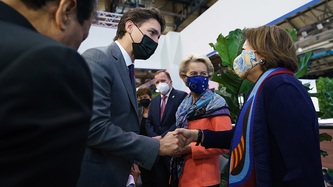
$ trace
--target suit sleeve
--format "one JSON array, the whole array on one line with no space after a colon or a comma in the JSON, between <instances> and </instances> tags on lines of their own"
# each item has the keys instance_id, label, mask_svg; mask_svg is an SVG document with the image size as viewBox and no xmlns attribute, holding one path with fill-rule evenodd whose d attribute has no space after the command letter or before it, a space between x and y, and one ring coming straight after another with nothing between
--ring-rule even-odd
<instances>
[{"instance_id":1,"label":"suit sleeve","mask_svg":"<svg viewBox=\"0 0 333 187\"><path fill-rule=\"evenodd\" d=\"M145 168L151 168L157 156L159 148L159 141L148 137L142 136L130 131L126 131L121 128L121 124L115 124L115 119L116 119L110 111L110 107L115 107L120 110L122 106L113 106L111 99L114 89L115 84L123 84L113 82L111 74L118 74L115 72L108 72L111 71L117 71L116 67L113 69L107 66L112 65L106 55L101 51L97 49L92 49L87 51L83 54L87 61L93 74L94 90L94 95L93 116L89 133L88 146L101 151L124 158L130 162L134 162ZM128 115L128 111L120 115ZM128 103L124 103L124 106L131 105ZM132 112L136 117L136 112ZM131 123L131 121L127 121L127 123ZM124 99L128 102L129 99Z\"/></svg>"},{"instance_id":2,"label":"suit sleeve","mask_svg":"<svg viewBox=\"0 0 333 187\"><path fill-rule=\"evenodd\" d=\"M232 130L218 131L207 130L203 130L204 135L204 139L201 145L205 147L206 149L209 148L217 148L230 149L231 143L231 141L233 137L234 131L234 127Z\"/></svg>"},{"instance_id":3,"label":"suit sleeve","mask_svg":"<svg viewBox=\"0 0 333 187\"><path fill-rule=\"evenodd\" d=\"M227 149L222 149L216 148L206 149L205 147L199 146L195 146L195 143L191 143L190 145L192 150L192 158L194 159L198 159L207 158L216 155L225 154L223 153L227 153L230 151ZM209 120L212 126L214 131L217 131L230 130L232 126L231 125L231 121L229 116L217 116L215 117L209 118ZM214 140L217 141L219 140Z\"/></svg>"}]
</instances>

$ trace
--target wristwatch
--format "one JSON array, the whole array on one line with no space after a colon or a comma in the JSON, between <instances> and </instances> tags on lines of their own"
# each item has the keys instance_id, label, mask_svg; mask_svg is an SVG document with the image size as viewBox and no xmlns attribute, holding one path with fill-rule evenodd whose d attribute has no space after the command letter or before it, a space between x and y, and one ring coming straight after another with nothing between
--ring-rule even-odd
<instances>
[{"instance_id":1,"label":"wristwatch","mask_svg":"<svg viewBox=\"0 0 333 187\"><path fill-rule=\"evenodd\" d=\"M202 137L202 133L203 133L201 129L198 129L198 137L195 145L198 146L200 144L201 144Z\"/></svg>"}]
</instances>

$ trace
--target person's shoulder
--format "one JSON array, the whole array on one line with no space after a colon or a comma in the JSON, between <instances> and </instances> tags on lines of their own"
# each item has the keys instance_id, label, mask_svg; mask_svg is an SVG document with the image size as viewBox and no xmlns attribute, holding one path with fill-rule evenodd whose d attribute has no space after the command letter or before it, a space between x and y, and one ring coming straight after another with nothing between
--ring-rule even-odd
<instances>
[{"instance_id":1,"label":"person's shoulder","mask_svg":"<svg viewBox=\"0 0 333 187\"><path fill-rule=\"evenodd\" d=\"M272 76L268 78L261 85L267 89L275 89L281 86L286 85L294 85L296 86L300 84L300 81L292 75L290 74L279 74Z\"/></svg>"},{"instance_id":2,"label":"person's shoulder","mask_svg":"<svg viewBox=\"0 0 333 187\"><path fill-rule=\"evenodd\" d=\"M42 35L36 32L35 39L31 38L22 43L22 46L16 49L11 49L11 55L16 53L20 56L21 60L28 64L31 64L33 68L37 66L40 68L45 67L45 71L50 68L46 67L54 67L53 71L56 71L56 69L65 73L65 72L72 73L84 71L86 74L90 74L88 66L86 62L80 54L76 50L65 45L52 39ZM29 35L26 36L29 37Z\"/></svg>"},{"instance_id":3,"label":"person's shoulder","mask_svg":"<svg viewBox=\"0 0 333 187\"><path fill-rule=\"evenodd\" d=\"M16 49L20 49L24 48L26 50L32 50L37 49L43 47L51 46L55 47L68 48L68 47L58 42L51 38L39 33L36 31L11 23L4 22L0 22L1 29L3 32L0 37L2 38L2 43L8 44L9 42L9 45L15 45Z\"/></svg>"},{"instance_id":4,"label":"person's shoulder","mask_svg":"<svg viewBox=\"0 0 333 187\"><path fill-rule=\"evenodd\" d=\"M86 60L89 59L95 61L101 62L110 61L110 58L114 58L116 60L122 59L122 55L120 49L115 42L112 42L111 44L107 46L103 46L90 48L86 50L82 53L82 55Z\"/></svg>"},{"instance_id":5,"label":"person's shoulder","mask_svg":"<svg viewBox=\"0 0 333 187\"><path fill-rule=\"evenodd\" d=\"M214 93L213 94L212 98L211 103L215 103L218 102L222 104L224 106L228 105L227 104L226 101L221 95Z\"/></svg>"},{"instance_id":6,"label":"person's shoulder","mask_svg":"<svg viewBox=\"0 0 333 187\"><path fill-rule=\"evenodd\" d=\"M54 75L58 77L65 77L63 75L70 75L74 77L80 77L89 81L91 76L89 69L84 59L77 51L33 30L17 25L9 23L0 22L0 27L5 31L0 37L0 48L3 48L0 54L5 63L16 62L6 67L14 72L23 70L40 76L50 77ZM7 26L3 28L2 26Z\"/></svg>"},{"instance_id":7,"label":"person's shoulder","mask_svg":"<svg viewBox=\"0 0 333 187\"><path fill-rule=\"evenodd\" d=\"M173 88L174 91L180 95L184 96L184 98L187 94L187 92Z\"/></svg>"},{"instance_id":8,"label":"person's shoulder","mask_svg":"<svg viewBox=\"0 0 333 187\"><path fill-rule=\"evenodd\" d=\"M268 78L267 80L262 83L261 88L260 94L262 94L270 98L275 96L277 94L285 94L293 92L296 92L304 94L308 94L308 93L301 81L297 79L297 78L290 74L278 74Z\"/></svg>"},{"instance_id":9,"label":"person's shoulder","mask_svg":"<svg viewBox=\"0 0 333 187\"><path fill-rule=\"evenodd\" d=\"M158 100L161 98L161 94L158 94L158 95L151 99L151 102Z\"/></svg>"},{"instance_id":10,"label":"person's shoulder","mask_svg":"<svg viewBox=\"0 0 333 187\"><path fill-rule=\"evenodd\" d=\"M90 48L86 50L82 53L82 57L83 55L86 59L86 57L93 58L97 56L107 56L107 54L108 46L102 46L100 47L96 47Z\"/></svg>"}]
</instances>

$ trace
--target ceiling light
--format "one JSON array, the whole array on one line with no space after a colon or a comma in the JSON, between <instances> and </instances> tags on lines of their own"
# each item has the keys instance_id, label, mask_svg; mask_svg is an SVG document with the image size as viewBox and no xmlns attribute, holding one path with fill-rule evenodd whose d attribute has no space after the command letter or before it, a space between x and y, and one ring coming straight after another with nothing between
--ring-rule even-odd
<instances>
[{"instance_id":1,"label":"ceiling light","mask_svg":"<svg viewBox=\"0 0 333 187\"><path fill-rule=\"evenodd\" d=\"M303 51L302 48L298 48L297 51L300 53Z\"/></svg>"},{"instance_id":2,"label":"ceiling light","mask_svg":"<svg viewBox=\"0 0 333 187\"><path fill-rule=\"evenodd\" d=\"M316 25L317 29L319 30L323 29L323 25L320 23Z\"/></svg>"},{"instance_id":3,"label":"ceiling light","mask_svg":"<svg viewBox=\"0 0 333 187\"><path fill-rule=\"evenodd\" d=\"M307 32L305 31L304 31L301 33L303 37L304 37L308 36Z\"/></svg>"}]
</instances>

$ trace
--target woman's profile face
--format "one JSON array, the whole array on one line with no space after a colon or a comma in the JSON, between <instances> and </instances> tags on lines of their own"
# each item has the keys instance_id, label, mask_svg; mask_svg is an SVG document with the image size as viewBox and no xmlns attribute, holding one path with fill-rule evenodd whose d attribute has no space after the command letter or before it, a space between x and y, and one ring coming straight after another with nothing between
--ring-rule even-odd
<instances>
[{"instance_id":1,"label":"woman's profile face","mask_svg":"<svg viewBox=\"0 0 333 187\"><path fill-rule=\"evenodd\" d=\"M248 50L246 51L250 50L254 50L252 46L249 44L248 40L245 40L245 41L242 48L244 50Z\"/></svg>"},{"instance_id":2,"label":"woman's profile face","mask_svg":"<svg viewBox=\"0 0 333 187\"><path fill-rule=\"evenodd\" d=\"M248 51L253 50L251 51L257 51L255 50L254 49L250 44L248 41L249 40L245 40L244 44L243 45L242 49ZM256 52L255 53L257 61L261 61L259 60L263 58Z\"/></svg>"}]
</instances>

